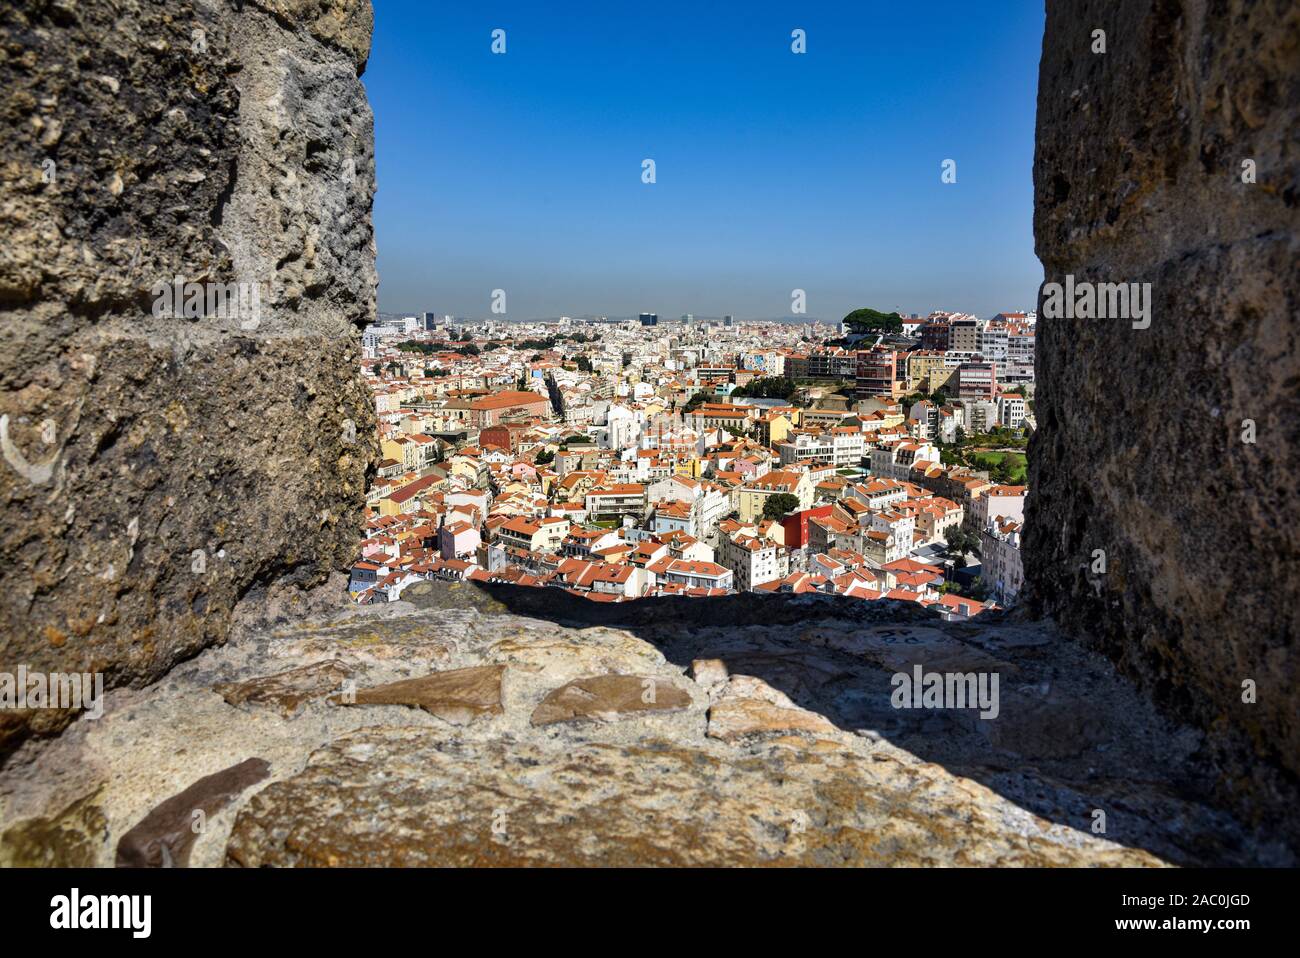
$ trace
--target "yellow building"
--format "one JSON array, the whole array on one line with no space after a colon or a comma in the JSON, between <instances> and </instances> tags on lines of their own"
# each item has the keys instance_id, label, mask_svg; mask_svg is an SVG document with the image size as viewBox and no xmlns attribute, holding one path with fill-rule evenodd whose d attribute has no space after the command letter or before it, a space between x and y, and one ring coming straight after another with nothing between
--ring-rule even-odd
<instances>
[{"instance_id":1,"label":"yellow building","mask_svg":"<svg viewBox=\"0 0 1300 958\"><path fill-rule=\"evenodd\" d=\"M740 489L738 513L742 522L752 522L762 517L764 505L769 497L783 493L793 495L799 500L798 509L809 508L813 499L813 486L808 472L772 471L758 478L749 481Z\"/></svg>"},{"instance_id":2,"label":"yellow building","mask_svg":"<svg viewBox=\"0 0 1300 958\"><path fill-rule=\"evenodd\" d=\"M794 429L794 423L792 419L780 413L772 412L759 418L756 424L758 439L762 444L770 447L785 440Z\"/></svg>"},{"instance_id":3,"label":"yellow building","mask_svg":"<svg viewBox=\"0 0 1300 958\"><path fill-rule=\"evenodd\" d=\"M414 512L423 508L424 499L443 487L443 481L440 476L432 475L418 479L391 492L377 503L379 514L383 516L394 516Z\"/></svg>"},{"instance_id":4,"label":"yellow building","mask_svg":"<svg viewBox=\"0 0 1300 958\"><path fill-rule=\"evenodd\" d=\"M463 477L472 484L477 484L485 472L484 464L474 457L465 455L454 455L448 463L451 475Z\"/></svg>"},{"instance_id":5,"label":"yellow building","mask_svg":"<svg viewBox=\"0 0 1300 958\"><path fill-rule=\"evenodd\" d=\"M404 469L409 470L416 469L420 464L420 453L418 444L403 435L381 439L381 450L382 458L389 459L402 463Z\"/></svg>"},{"instance_id":6,"label":"yellow building","mask_svg":"<svg viewBox=\"0 0 1300 958\"><path fill-rule=\"evenodd\" d=\"M945 388L946 393L955 394L957 383L954 377L958 367L945 366L932 369L926 382L925 387L926 391L932 394L941 388Z\"/></svg>"},{"instance_id":7,"label":"yellow building","mask_svg":"<svg viewBox=\"0 0 1300 958\"><path fill-rule=\"evenodd\" d=\"M942 352L930 350L917 350L907 354L906 362L907 388L908 392L914 392L923 387L933 369L944 365Z\"/></svg>"},{"instance_id":8,"label":"yellow building","mask_svg":"<svg viewBox=\"0 0 1300 958\"><path fill-rule=\"evenodd\" d=\"M704 466L700 459L696 457L692 457L688 459L679 460L675 463L674 474L688 478L695 479L699 479L704 472Z\"/></svg>"}]
</instances>

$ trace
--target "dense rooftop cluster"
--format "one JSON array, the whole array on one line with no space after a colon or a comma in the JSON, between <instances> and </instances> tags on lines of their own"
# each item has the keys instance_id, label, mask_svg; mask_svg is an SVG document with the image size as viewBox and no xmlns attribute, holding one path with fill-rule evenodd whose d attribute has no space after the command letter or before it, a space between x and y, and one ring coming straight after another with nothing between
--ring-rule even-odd
<instances>
[{"instance_id":1,"label":"dense rooftop cluster","mask_svg":"<svg viewBox=\"0 0 1300 958\"><path fill-rule=\"evenodd\" d=\"M985 321L961 314L937 313L879 334L817 324L657 322L454 323L435 317L386 317L365 332L363 364L379 421L381 460L367 496L366 530L349 588L358 603L396 600L409 584L431 578L501 582L566 589L595 601L621 601L655 595L713 596L738 591L822 592L869 600L885 598L931 605L946 618L962 619L1016 600L1023 578L1018 545L1026 489L1006 463L1032 428L1033 315L1007 313Z\"/></svg>"}]
</instances>

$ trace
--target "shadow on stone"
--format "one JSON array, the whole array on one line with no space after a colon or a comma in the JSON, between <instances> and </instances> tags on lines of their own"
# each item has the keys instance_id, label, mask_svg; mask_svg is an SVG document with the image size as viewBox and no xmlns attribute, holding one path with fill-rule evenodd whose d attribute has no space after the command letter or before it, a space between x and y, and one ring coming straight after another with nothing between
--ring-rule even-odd
<instances>
[{"instance_id":1,"label":"shadow on stone","mask_svg":"<svg viewBox=\"0 0 1300 958\"><path fill-rule=\"evenodd\" d=\"M980 784L1041 818L1185 865L1292 864L1292 851L1250 832L1211 801L1213 773L1203 762L1200 733L1168 722L1106 660L1061 637L1050 623L1029 621L1006 614L953 623L908 603L864 602L840 597L749 593L708 599L661 597L622 603L599 603L556 589L487 584L457 589L431 583L404 594L417 608L507 613L574 627L620 628L649 643L710 693L710 736L740 748L781 735L814 733L822 722L870 741L884 741ZM920 666L924 672L997 674L997 717L980 718L979 708L894 708L892 677ZM768 701L726 698L727 684L748 675L775 691ZM803 715L799 722L780 720L787 715Z\"/></svg>"}]
</instances>

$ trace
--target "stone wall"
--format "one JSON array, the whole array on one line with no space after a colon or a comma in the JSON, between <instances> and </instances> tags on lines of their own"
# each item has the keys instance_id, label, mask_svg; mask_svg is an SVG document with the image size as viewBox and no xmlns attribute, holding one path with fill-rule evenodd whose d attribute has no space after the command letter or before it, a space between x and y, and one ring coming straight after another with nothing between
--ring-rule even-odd
<instances>
[{"instance_id":1,"label":"stone wall","mask_svg":"<svg viewBox=\"0 0 1300 958\"><path fill-rule=\"evenodd\" d=\"M278 583L310 585L347 561L356 540L374 429L369 400L357 379L358 331L373 316L376 279L370 214L374 179L372 117L359 79L369 51L372 10L367 0L52 0L24 0L0 10L0 227L0 320L6 340L0 364L0 668L105 672L109 686L153 681L179 660L225 638L235 604ZM188 283L243 284L244 300L204 302L201 316L171 318L156 286L179 277ZM27 730L58 730L72 717L66 712L5 713L0 730L0 756Z\"/></svg>"},{"instance_id":2,"label":"stone wall","mask_svg":"<svg viewBox=\"0 0 1300 958\"><path fill-rule=\"evenodd\" d=\"M1123 319L1050 319L1040 296L1037 412L1040 430L1031 446L1025 565L1035 605L1133 676L1162 703L1204 730L1225 792L1257 818L1292 820L1300 755L1295 644L1300 618L1300 345L1297 341L1300 184L1300 7L1293 2L1049 0L1039 88L1035 169L1035 235L1047 281L1151 283L1152 309L1149 329ZM1257 702L1243 703L1244 681L1255 683ZM1242 182L1245 160L1254 161L1256 182ZM1093 53L1097 29L1105 30L1105 53ZM1242 441L1252 420L1258 441Z\"/></svg>"},{"instance_id":3,"label":"stone wall","mask_svg":"<svg viewBox=\"0 0 1300 958\"><path fill-rule=\"evenodd\" d=\"M1294 857L1204 802L1196 733L1169 723L1102 657L1062 638L1049 623L1017 624L996 616L945 624L909 603L788 594L704 599L668 597L621 605L592 602L561 590L432 581L409 586L400 602L338 609L250 632L239 626L227 644L205 650L147 688L111 691L100 719L78 721L51 743L20 749L0 775L0 865L263 866L705 865L778 866L1108 866L1294 864ZM975 709L894 709L894 676L921 666L1002 675L997 718L983 720ZM1104 834L1094 831L1098 809L1106 813Z\"/></svg>"}]
</instances>

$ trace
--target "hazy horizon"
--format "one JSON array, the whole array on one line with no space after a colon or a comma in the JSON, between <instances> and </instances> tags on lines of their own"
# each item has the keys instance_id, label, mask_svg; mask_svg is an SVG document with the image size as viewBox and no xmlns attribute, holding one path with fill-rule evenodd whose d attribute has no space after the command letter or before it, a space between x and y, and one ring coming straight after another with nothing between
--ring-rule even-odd
<instances>
[{"instance_id":1,"label":"hazy horizon","mask_svg":"<svg viewBox=\"0 0 1300 958\"><path fill-rule=\"evenodd\" d=\"M382 310L536 322L560 316L735 315L738 321L791 318L791 290L805 290L807 314L831 323L860 305L909 314L947 308L981 315L1033 307L1043 271L1033 252L1031 171L1037 71L1043 25L1041 4L1010 4L1008 9L971 9L952 3L905 9L817 9L759 3L740 21L722 12L671 4L644 11L583 6L541 11L510 3L489 14L390 0L375 6L375 38L364 78L375 116L378 187L374 212ZM806 54L791 52L791 30L806 31ZM492 316L491 296L505 289L507 313ZM492 54L492 30L505 29L506 53ZM955 159L957 182L941 183L941 164ZM656 183L642 183L642 160L654 159Z\"/></svg>"}]
</instances>

